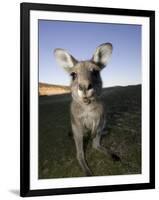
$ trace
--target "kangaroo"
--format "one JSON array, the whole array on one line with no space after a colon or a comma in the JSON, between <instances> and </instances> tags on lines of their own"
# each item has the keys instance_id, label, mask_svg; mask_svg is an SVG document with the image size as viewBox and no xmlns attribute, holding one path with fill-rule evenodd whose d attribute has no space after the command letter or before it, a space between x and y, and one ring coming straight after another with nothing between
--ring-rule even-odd
<instances>
[{"instance_id":1,"label":"kangaroo","mask_svg":"<svg viewBox=\"0 0 159 200\"><path fill-rule=\"evenodd\" d=\"M92 147L107 155L109 155L114 159L119 160L119 157L109 150L101 145L101 138L104 133L105 135L106 123L106 115L105 111L104 106L101 99L102 87L102 82L100 72L107 64L111 56L113 47L111 43L104 43L97 47L91 59L84 61L78 61L64 49L58 48L54 50L55 57L58 64L68 72L72 78L71 79L71 86L70 84L72 97L71 108L71 124L72 128L73 136L75 142L77 154L77 158L82 169L86 176L90 176L94 174L88 166L87 162L85 158L84 143L84 137L86 132L89 131L91 132L92 142Z\"/></svg>"}]
</instances>

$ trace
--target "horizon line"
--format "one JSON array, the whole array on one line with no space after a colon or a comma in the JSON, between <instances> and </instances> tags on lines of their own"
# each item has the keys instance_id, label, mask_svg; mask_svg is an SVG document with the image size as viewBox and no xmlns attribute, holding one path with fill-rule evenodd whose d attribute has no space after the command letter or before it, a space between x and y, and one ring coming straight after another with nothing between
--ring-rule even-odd
<instances>
[{"instance_id":1,"label":"horizon line","mask_svg":"<svg viewBox=\"0 0 159 200\"><path fill-rule=\"evenodd\" d=\"M135 83L135 84L121 85L113 85L103 86L103 88L116 87L122 87L131 86L142 85L142 83ZM38 83L46 84L50 85L54 85L64 87L70 87L70 85L64 85L51 83L45 82L41 82L39 81Z\"/></svg>"}]
</instances>

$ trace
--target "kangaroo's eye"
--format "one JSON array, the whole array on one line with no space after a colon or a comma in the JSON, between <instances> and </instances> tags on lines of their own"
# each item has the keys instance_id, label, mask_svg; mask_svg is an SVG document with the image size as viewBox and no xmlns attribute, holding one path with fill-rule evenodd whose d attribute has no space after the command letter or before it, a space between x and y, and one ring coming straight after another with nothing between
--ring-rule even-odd
<instances>
[{"instance_id":1,"label":"kangaroo's eye","mask_svg":"<svg viewBox=\"0 0 159 200\"><path fill-rule=\"evenodd\" d=\"M75 80L77 76L77 73L73 72L70 74L73 80Z\"/></svg>"}]
</instances>

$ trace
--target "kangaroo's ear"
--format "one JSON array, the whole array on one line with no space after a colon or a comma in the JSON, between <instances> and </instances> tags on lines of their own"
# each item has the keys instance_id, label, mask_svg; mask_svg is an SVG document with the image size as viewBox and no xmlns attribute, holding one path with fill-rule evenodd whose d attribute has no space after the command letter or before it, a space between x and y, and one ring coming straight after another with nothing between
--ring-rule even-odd
<instances>
[{"instance_id":1,"label":"kangaroo's ear","mask_svg":"<svg viewBox=\"0 0 159 200\"><path fill-rule=\"evenodd\" d=\"M92 61L96 63L101 69L105 67L107 65L112 53L113 48L111 43L104 43L97 47L95 53L93 54Z\"/></svg>"},{"instance_id":2,"label":"kangaroo's ear","mask_svg":"<svg viewBox=\"0 0 159 200\"><path fill-rule=\"evenodd\" d=\"M71 72L73 67L74 67L77 62L77 60L65 50L63 49L58 48L54 50L54 54L57 62L60 66L70 73Z\"/></svg>"}]
</instances>

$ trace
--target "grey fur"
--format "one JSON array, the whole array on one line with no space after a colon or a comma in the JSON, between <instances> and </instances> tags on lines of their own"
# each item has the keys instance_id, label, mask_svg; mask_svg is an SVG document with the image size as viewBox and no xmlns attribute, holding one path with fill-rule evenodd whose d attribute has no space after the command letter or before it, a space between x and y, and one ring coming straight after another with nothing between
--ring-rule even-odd
<instances>
[{"instance_id":1,"label":"grey fur","mask_svg":"<svg viewBox=\"0 0 159 200\"><path fill-rule=\"evenodd\" d=\"M71 55L65 50L61 49L55 49L55 56L59 64L68 72L69 72L72 77L71 86L72 99L71 106L71 120L73 135L76 147L77 153L77 158L81 167L86 175L89 176L93 174L88 165L85 158L84 149L83 138L86 132L90 130L93 140L92 147L106 154L111 154L111 152L102 146L100 142L101 141L101 137L105 130L106 122L106 116L104 107L100 97L101 97L102 87L102 82L100 72L104 67L107 63L111 55L112 51L112 46L110 43L106 43L99 46L96 50L91 60L85 61L78 61Z\"/></svg>"}]
</instances>

